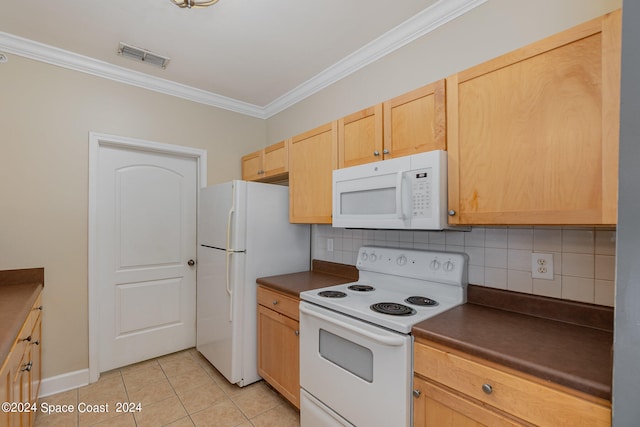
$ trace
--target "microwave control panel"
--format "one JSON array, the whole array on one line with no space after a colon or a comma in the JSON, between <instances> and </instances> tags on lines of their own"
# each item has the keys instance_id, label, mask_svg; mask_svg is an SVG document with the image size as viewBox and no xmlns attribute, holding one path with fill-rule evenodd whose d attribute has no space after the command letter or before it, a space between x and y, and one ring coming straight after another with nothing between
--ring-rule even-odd
<instances>
[{"instance_id":1,"label":"microwave control panel","mask_svg":"<svg viewBox=\"0 0 640 427\"><path fill-rule=\"evenodd\" d=\"M413 218L430 218L432 214L432 168L426 168L408 172L411 184L412 202L412 209L411 213Z\"/></svg>"}]
</instances>

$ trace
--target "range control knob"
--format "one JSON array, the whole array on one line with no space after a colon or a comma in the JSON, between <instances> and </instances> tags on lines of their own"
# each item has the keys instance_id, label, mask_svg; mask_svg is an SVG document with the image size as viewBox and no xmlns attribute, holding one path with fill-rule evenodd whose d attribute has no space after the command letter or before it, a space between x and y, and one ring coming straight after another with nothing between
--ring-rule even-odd
<instances>
[{"instance_id":1,"label":"range control knob","mask_svg":"<svg viewBox=\"0 0 640 427\"><path fill-rule=\"evenodd\" d=\"M360 257L363 262L367 261L368 257L368 254L365 252L363 252Z\"/></svg>"},{"instance_id":2,"label":"range control knob","mask_svg":"<svg viewBox=\"0 0 640 427\"><path fill-rule=\"evenodd\" d=\"M407 263L407 259L405 255L400 255L397 259L396 261L399 266L403 266Z\"/></svg>"},{"instance_id":3,"label":"range control knob","mask_svg":"<svg viewBox=\"0 0 640 427\"><path fill-rule=\"evenodd\" d=\"M449 272L454 270L455 269L455 265L452 261L448 260L443 265L443 270Z\"/></svg>"},{"instance_id":4,"label":"range control knob","mask_svg":"<svg viewBox=\"0 0 640 427\"><path fill-rule=\"evenodd\" d=\"M440 262L436 259L435 259L431 261L429 265L432 270L438 270L440 267Z\"/></svg>"},{"instance_id":5,"label":"range control knob","mask_svg":"<svg viewBox=\"0 0 640 427\"><path fill-rule=\"evenodd\" d=\"M369 258L370 258L371 262L375 262L377 259L377 257L375 253L372 253Z\"/></svg>"}]
</instances>

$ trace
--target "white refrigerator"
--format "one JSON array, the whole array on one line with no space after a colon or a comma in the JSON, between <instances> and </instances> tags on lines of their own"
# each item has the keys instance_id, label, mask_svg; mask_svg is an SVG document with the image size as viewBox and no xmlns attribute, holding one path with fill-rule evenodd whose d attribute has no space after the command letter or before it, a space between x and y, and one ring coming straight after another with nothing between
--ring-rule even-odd
<instances>
[{"instance_id":1,"label":"white refrigerator","mask_svg":"<svg viewBox=\"0 0 640 427\"><path fill-rule=\"evenodd\" d=\"M310 225L289 224L288 187L271 184L241 181L233 181L204 188L200 190L198 225L197 315L197 350L205 357L232 383L244 386L259 380L257 365L257 315L256 278L261 277L309 270L310 262Z\"/></svg>"}]
</instances>

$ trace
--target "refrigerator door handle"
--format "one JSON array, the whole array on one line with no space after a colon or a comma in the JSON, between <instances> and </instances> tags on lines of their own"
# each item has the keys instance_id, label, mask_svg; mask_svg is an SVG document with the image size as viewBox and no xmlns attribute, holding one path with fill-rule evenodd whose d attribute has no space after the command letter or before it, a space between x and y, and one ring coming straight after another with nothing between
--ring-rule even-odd
<instances>
[{"instance_id":1,"label":"refrigerator door handle","mask_svg":"<svg viewBox=\"0 0 640 427\"><path fill-rule=\"evenodd\" d=\"M233 253L233 249L231 247L232 218L235 211L236 198L235 183L232 183L232 200L231 207L228 213L227 226L226 258L226 289L229 296L229 322L232 322L233 316L233 293L231 289L230 271L231 257Z\"/></svg>"},{"instance_id":2,"label":"refrigerator door handle","mask_svg":"<svg viewBox=\"0 0 640 427\"><path fill-rule=\"evenodd\" d=\"M233 294L231 289L230 272L231 257L234 252L227 250L226 253L226 289L229 296L229 322L232 322L233 314Z\"/></svg>"},{"instance_id":3,"label":"refrigerator door handle","mask_svg":"<svg viewBox=\"0 0 640 427\"><path fill-rule=\"evenodd\" d=\"M235 191L235 185L232 185L232 201L230 209L228 213L227 226L227 234L226 251L229 252L234 250L231 247L231 232L232 218L235 211L236 196Z\"/></svg>"}]
</instances>

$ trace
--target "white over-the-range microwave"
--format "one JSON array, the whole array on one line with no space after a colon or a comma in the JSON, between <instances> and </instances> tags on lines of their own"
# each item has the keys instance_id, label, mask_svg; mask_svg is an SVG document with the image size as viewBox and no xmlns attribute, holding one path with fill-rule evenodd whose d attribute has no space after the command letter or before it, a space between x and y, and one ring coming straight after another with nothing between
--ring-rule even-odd
<instances>
[{"instance_id":1,"label":"white over-the-range microwave","mask_svg":"<svg viewBox=\"0 0 640 427\"><path fill-rule=\"evenodd\" d=\"M335 170L333 172L333 202L332 223L334 227L353 228L440 230L449 228L447 220L447 153L441 149L418 154Z\"/></svg>"}]
</instances>

